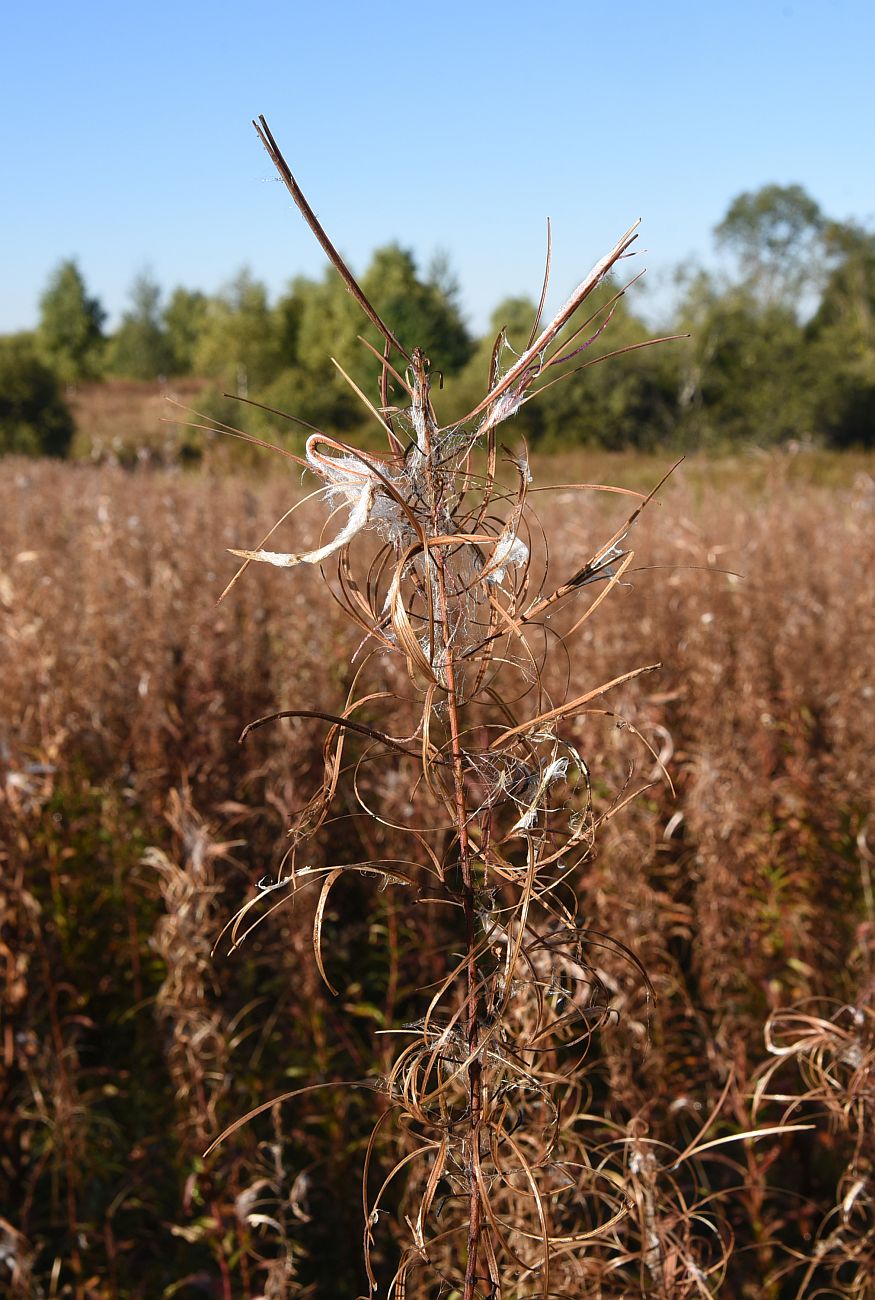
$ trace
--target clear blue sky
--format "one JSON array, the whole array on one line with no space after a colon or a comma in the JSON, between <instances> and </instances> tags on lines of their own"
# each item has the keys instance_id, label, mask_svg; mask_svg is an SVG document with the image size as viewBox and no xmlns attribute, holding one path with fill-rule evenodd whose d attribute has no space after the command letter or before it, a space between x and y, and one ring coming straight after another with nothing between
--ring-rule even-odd
<instances>
[{"instance_id":1,"label":"clear blue sky","mask_svg":"<svg viewBox=\"0 0 875 1300\"><path fill-rule=\"evenodd\" d=\"M875 6L868 0L778 0L521 3L517 0L421 3L226 3L222 1L16 3L5 7L0 92L3 192L0 217L3 250L0 332L31 327L48 273L62 258L77 257L89 287L115 316L136 273L148 265L165 288L179 283L214 291L245 263L277 293L292 274L321 274L322 257L274 174L249 122L262 111L322 221L359 273L378 244L397 238L426 263L438 248L449 253L471 325L482 328L492 307L507 293L538 294L546 217L554 219L554 295L563 294L639 215L650 287L637 304L665 302L671 269L685 257L711 258L710 232L736 193L770 182L800 183L836 218L874 219L873 179Z\"/></svg>"}]
</instances>

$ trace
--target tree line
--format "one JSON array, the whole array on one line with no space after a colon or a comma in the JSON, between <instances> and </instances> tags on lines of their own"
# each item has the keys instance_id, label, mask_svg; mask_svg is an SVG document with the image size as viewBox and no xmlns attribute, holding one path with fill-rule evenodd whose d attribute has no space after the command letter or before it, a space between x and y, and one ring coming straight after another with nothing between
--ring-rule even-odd
<instances>
[{"instance_id":1,"label":"tree line","mask_svg":"<svg viewBox=\"0 0 875 1300\"><path fill-rule=\"evenodd\" d=\"M516 416L516 431L545 451L587 443L613 449L665 447L722 449L743 443L766 445L807 438L832 447L872 446L875 435L875 231L828 217L802 187L770 185L736 197L713 234L729 270L680 270L673 318L662 332L682 336L659 346L640 347L653 334L615 282L601 288L588 335L570 342L587 374L547 388ZM358 336L379 347L378 337L363 330L358 308L330 267L321 279L295 278L273 303L265 286L244 269L217 295L177 286L168 297L148 272L137 277L119 326L107 334L105 309L90 292L75 261L65 261L55 269L42 295L37 330L0 339L0 449L63 454L73 432L63 386L115 376L140 380L196 374L212 383L202 403L215 418L229 418L222 393L256 401L331 432L352 436L368 418L360 399L330 358L375 402L379 365ZM527 344L537 308L528 298L508 298L495 308L487 335L477 339L465 323L456 282L445 259L439 257L423 272L409 251L393 243L377 250L360 281L365 292L405 346L426 347L436 379L439 416L448 422L476 406L494 357L507 366ZM276 415L251 406L244 427L276 436Z\"/></svg>"}]
</instances>

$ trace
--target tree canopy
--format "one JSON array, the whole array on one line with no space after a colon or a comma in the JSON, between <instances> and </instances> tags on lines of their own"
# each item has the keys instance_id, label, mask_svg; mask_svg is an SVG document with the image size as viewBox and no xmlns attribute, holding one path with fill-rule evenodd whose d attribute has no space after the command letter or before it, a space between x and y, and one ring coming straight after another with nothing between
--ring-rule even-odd
<instances>
[{"instance_id":1,"label":"tree canopy","mask_svg":"<svg viewBox=\"0 0 875 1300\"><path fill-rule=\"evenodd\" d=\"M688 336L653 348L640 346L651 331L629 295L608 306L618 285L603 285L592 301L605 309L590 322L591 338L560 336L560 345L581 348L570 376L554 387L546 379L514 418L513 428L535 446L557 448L582 443L612 447L718 447L811 438L839 447L875 444L875 231L860 224L834 220L801 186L772 184L736 196L714 231L716 245L728 255L729 272L694 269L683 274L673 319L662 332ZM108 340L103 333L105 314L72 260L55 269L43 294L34 349L64 383L109 373L142 379L193 374L212 382L202 409L260 435L298 440L302 427L252 405L231 412L220 395L227 392L285 412L328 432L366 437L372 421L362 399L378 405L380 364L362 340L381 352L382 341L331 266L318 278L295 277L272 303L267 287L245 268L215 295L177 285L166 300L155 278L143 272L131 287L129 308ZM359 279L364 291L404 348L423 347L431 362L440 417L458 420L482 398L497 339L497 361L506 368L527 344L537 309L526 297L500 303L483 338L474 337L460 307L458 286L445 257L438 256L424 272L411 251L394 242L377 249ZM400 397L392 380L389 402Z\"/></svg>"},{"instance_id":2,"label":"tree canopy","mask_svg":"<svg viewBox=\"0 0 875 1300\"><path fill-rule=\"evenodd\" d=\"M816 285L823 272L823 238L825 219L817 202L799 185L782 186L770 183L756 191L742 193L732 202L725 216L715 229L717 244L737 256L745 288L768 306L778 303L796 308L802 293Z\"/></svg>"},{"instance_id":3,"label":"tree canopy","mask_svg":"<svg viewBox=\"0 0 875 1300\"><path fill-rule=\"evenodd\" d=\"M74 432L73 417L61 394L58 377L39 356L31 338L24 336L0 337L0 454L10 453L59 456L66 455Z\"/></svg>"},{"instance_id":4,"label":"tree canopy","mask_svg":"<svg viewBox=\"0 0 875 1300\"><path fill-rule=\"evenodd\" d=\"M40 317L37 332L38 347L44 358L64 383L95 377L99 373L104 340L103 327L106 315L98 299L88 294L83 277L75 260L69 260L61 263L52 274L40 300Z\"/></svg>"},{"instance_id":5,"label":"tree canopy","mask_svg":"<svg viewBox=\"0 0 875 1300\"><path fill-rule=\"evenodd\" d=\"M147 270L136 278L130 290L130 308L124 313L119 327L111 341L109 352L109 367L115 373L133 378L147 380L171 372L174 362L174 354L161 306L162 290Z\"/></svg>"}]
</instances>

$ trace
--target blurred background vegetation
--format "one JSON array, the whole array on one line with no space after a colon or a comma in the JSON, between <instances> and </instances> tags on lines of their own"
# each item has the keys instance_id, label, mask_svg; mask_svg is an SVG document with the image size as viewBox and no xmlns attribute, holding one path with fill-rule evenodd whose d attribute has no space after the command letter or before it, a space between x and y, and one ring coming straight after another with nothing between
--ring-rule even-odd
<instances>
[{"instance_id":1,"label":"blurred background vegetation","mask_svg":"<svg viewBox=\"0 0 875 1300\"><path fill-rule=\"evenodd\" d=\"M671 319L647 323L634 313L634 295L621 299L608 327L580 361L641 342L655 333L689 336L659 347L631 351L606 368L595 367L584 382L562 383L519 412L514 428L538 451L583 446L613 449L695 448L723 452L750 442L762 446L798 441L836 448L872 446L875 426L875 231L832 220L800 186L770 185L735 198L714 233L726 270L678 269ZM265 286L243 268L216 296L178 285L167 293L146 270L132 284L128 308L113 333L105 332L106 315L73 261L64 261L44 287L37 330L0 339L0 450L72 455L76 458L200 457L204 440L158 424L156 392L191 399L210 418L241 424L240 407L222 394L257 400L335 433L372 437L364 408L331 363L332 355L369 394L374 390L374 360L357 339L363 330L355 304L329 268L321 279L295 278L273 303ZM535 303L515 297L496 305L487 335L474 338L459 307L459 287L443 257L423 270L405 248L393 244L377 249L360 279L378 310L406 346L425 345L443 382L438 414L447 423L473 407L481 395L496 335L504 329L511 349L524 348L535 312ZM250 406L244 424L251 433L277 435L277 415ZM141 411L150 408L143 420L119 419L120 409ZM301 437L289 423L286 440L293 446ZM620 284L603 289L603 302Z\"/></svg>"},{"instance_id":2,"label":"blurred background vegetation","mask_svg":"<svg viewBox=\"0 0 875 1300\"><path fill-rule=\"evenodd\" d=\"M204 1160L209 1139L258 1104L305 1083L382 1075L390 1041L375 1031L421 1014L420 986L439 975L457 937L433 908L404 908L391 893L336 891L324 922L340 999L330 998L313 969L310 914L280 911L234 956L210 951L229 914L280 872L289 819L313 792L325 734L316 720L288 722L236 742L252 718L301 703L331 711L349 690L356 644L313 573L250 572L220 607L216 600L236 567L226 549L256 543L299 490L275 459L206 431L218 419L299 449L303 432L247 398L366 444L376 433L330 356L374 398L376 370L355 304L332 275L294 280L276 301L244 270L217 296L139 276L115 331L72 260L51 275L35 331L0 340L0 637L0 1294L90 1300L354 1296L362 1286L359 1170L377 1108L372 1096L330 1089L264 1113ZM714 234L727 271L679 271L672 319L644 322L627 295L580 363L670 332L685 338L623 354L541 394L508 429L531 443L539 482L600 481L647 489L662 476L675 449L715 452L686 460L635 534L642 565L574 649L566 670L586 685L658 657L666 665L650 693L629 690L615 705L669 765L678 797L659 784L610 824L586 883L586 915L596 930L621 936L645 962L659 1001L606 956L604 973L623 1024L594 1044L587 1078L609 1142L642 1135L681 1150L715 1114L709 1134L734 1135L751 1125L750 1099L769 1057L763 1030L800 1003L819 1026L787 1050L767 1122L791 1107L813 1132L712 1152L683 1193L708 1199L704 1232L735 1243L722 1294L735 1297L871 1296L875 1272L875 913L872 878L875 353L875 232L828 218L799 186L769 186L735 199ZM536 303L515 297L498 305L483 339L470 333L447 262L421 268L401 246L378 248L360 280L402 342L429 347L439 416L452 421L481 399L497 333L519 352L527 343ZM545 509L560 556L590 556L626 514L607 492L584 498L561 488ZM578 736L605 809L642 763L626 730L594 723ZM324 862L404 853L397 835L348 818L325 835ZM603 1295L702 1295L692 1262L666 1257L664 1286L618 1282ZM372 770L381 800L404 821L409 774L398 760ZM387 670L376 685L397 695L396 734L410 734L404 685ZM389 1230L378 1276L391 1277L400 1247ZM293 534L316 540L322 520L304 510ZM667 1224L676 1207L656 1185L651 1202ZM236 474L150 472L189 463ZM381 1179L395 1157L379 1150L373 1175Z\"/></svg>"}]
</instances>

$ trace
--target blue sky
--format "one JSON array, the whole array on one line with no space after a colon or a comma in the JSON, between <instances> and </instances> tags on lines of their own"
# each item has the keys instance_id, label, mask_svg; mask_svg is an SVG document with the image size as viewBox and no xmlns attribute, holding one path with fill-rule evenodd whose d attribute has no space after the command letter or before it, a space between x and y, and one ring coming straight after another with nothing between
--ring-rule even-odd
<instances>
[{"instance_id":1,"label":"blue sky","mask_svg":"<svg viewBox=\"0 0 875 1300\"><path fill-rule=\"evenodd\" d=\"M737 193L770 182L803 184L832 217L875 220L871 83L875 9L870 0L603 3L599 0L412 4L226 2L30 2L5 7L0 95L4 197L0 212L3 258L0 331L31 327L48 273L61 259L76 256L89 286L114 316L123 307L130 281L147 266L166 288L179 283L213 292L245 263L276 292L295 274L321 274L322 256L274 174L249 122L263 112L317 213L356 271L362 271L375 246L397 238L425 264L438 249L449 254L470 324L480 329L501 296L539 292L547 215L554 229L554 297L560 297L639 215L649 284L636 301L652 313L669 300L671 269L685 258L711 259L711 231Z\"/></svg>"}]
</instances>

